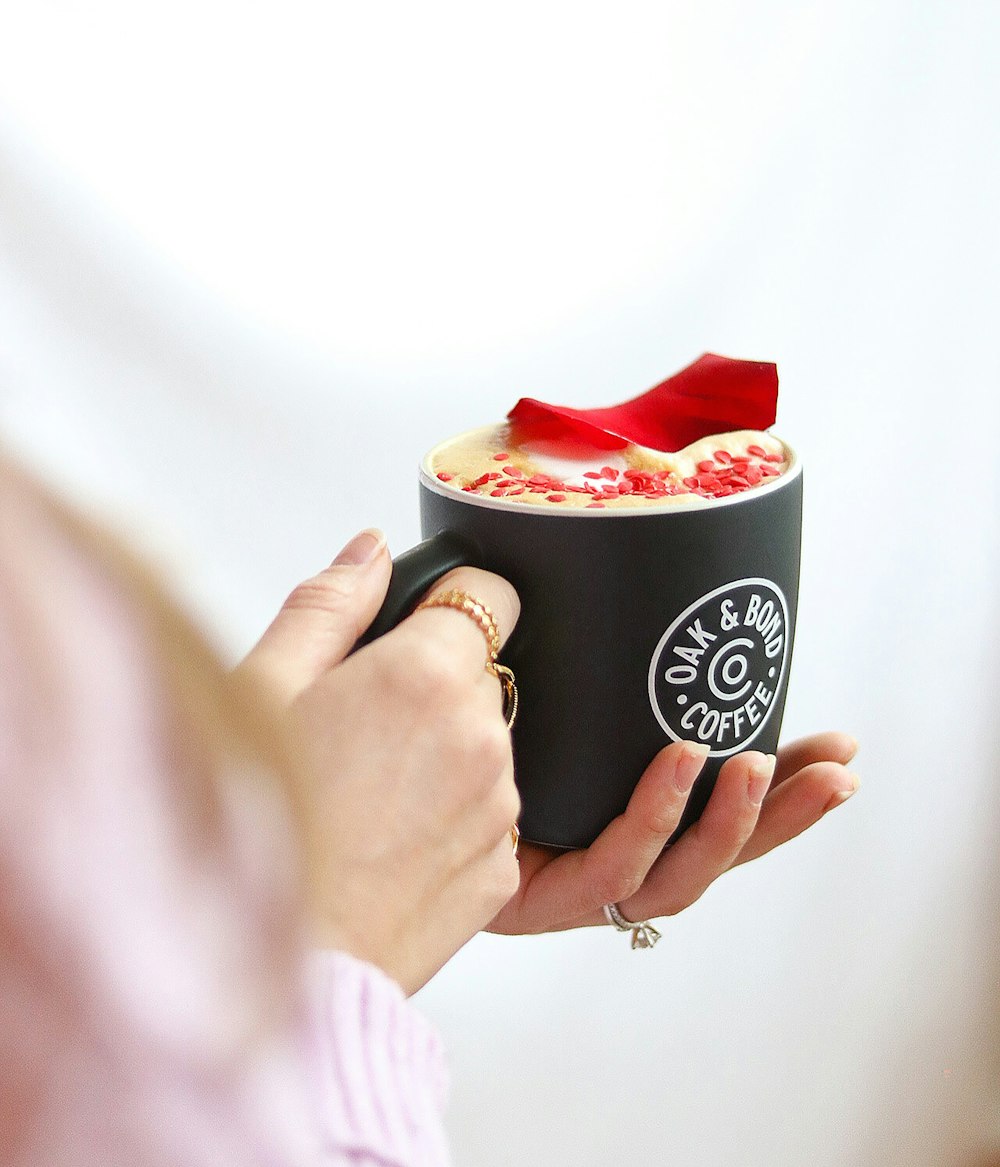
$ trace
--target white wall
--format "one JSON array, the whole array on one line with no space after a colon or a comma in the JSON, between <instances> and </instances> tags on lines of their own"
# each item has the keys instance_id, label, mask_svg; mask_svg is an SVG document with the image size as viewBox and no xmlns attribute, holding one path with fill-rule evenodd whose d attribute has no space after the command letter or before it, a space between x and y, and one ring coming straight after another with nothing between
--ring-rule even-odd
<instances>
[{"instance_id":1,"label":"white wall","mask_svg":"<svg viewBox=\"0 0 1000 1167\"><path fill-rule=\"evenodd\" d=\"M862 738L860 795L807 837L724 880L665 930L655 953L635 953L609 929L532 939L477 938L420 997L445 1032L456 1082L450 1119L457 1163L602 1165L619 1161L757 1167L978 1164L998 1143L998 679L998 370L997 4L900 0L732 3L520 4L130 3L10 3L0 39L0 431L60 483L104 510L159 559L230 657L247 648L292 584L325 563L357 527L380 523L400 550L418 538L413 465L434 439L501 416L522 393L593 406L634 394L705 350L778 361L783 383L778 428L807 459L807 515L799 631L786 733L841 726Z\"/></svg>"}]
</instances>

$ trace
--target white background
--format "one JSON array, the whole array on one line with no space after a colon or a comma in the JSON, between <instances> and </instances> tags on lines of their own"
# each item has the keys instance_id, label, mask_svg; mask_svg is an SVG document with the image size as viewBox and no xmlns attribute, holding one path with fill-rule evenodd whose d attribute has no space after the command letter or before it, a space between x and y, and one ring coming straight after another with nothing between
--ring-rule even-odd
<instances>
[{"instance_id":1,"label":"white background","mask_svg":"<svg viewBox=\"0 0 1000 1167\"><path fill-rule=\"evenodd\" d=\"M806 837L720 882L645 954L605 928L543 938L477 938L419 998L446 1034L455 1082L449 1120L457 1164L653 1164L980 1166L998 1146L998 977L998 467L998 12L996 3L922 0L575 4L130 3L5 3L0 37L0 425L9 442L154 554L230 659L248 648L294 582L323 566L358 527L382 524L397 551L418 539L414 463L437 438L499 418L523 393L587 407L633 395L705 351L778 361L782 384L778 427L806 460L807 511L799 632L786 720L787 735L840 726L862 739L860 794Z\"/></svg>"}]
</instances>

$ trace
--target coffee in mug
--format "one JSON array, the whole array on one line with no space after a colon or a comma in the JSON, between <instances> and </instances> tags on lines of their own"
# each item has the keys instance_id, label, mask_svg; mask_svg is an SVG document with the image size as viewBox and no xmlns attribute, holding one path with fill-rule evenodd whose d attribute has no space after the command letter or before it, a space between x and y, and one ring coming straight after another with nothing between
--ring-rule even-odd
<instances>
[{"instance_id":1,"label":"coffee in mug","mask_svg":"<svg viewBox=\"0 0 1000 1167\"><path fill-rule=\"evenodd\" d=\"M741 431L707 436L671 454L629 443L622 449L596 448L580 442L518 435L517 427L505 424L478 429L453 439L436 448L428 466L438 480L455 490L524 505L596 509L686 505L700 499L724 498L752 489L780 475L788 466L784 445L765 431Z\"/></svg>"}]
</instances>

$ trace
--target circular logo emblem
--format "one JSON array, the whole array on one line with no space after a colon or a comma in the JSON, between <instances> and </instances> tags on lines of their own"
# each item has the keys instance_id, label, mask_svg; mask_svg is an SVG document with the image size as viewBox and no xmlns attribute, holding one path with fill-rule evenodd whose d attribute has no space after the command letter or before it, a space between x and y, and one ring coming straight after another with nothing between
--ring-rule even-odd
<instances>
[{"instance_id":1,"label":"circular logo emblem","mask_svg":"<svg viewBox=\"0 0 1000 1167\"><path fill-rule=\"evenodd\" d=\"M671 623L653 652L647 685L652 709L663 730L674 740L694 740L711 745L711 756L723 757L743 749L760 733L772 712L783 682L788 656L788 610L784 595L774 583L763 579L745 579L721 586L696 601Z\"/></svg>"}]
</instances>

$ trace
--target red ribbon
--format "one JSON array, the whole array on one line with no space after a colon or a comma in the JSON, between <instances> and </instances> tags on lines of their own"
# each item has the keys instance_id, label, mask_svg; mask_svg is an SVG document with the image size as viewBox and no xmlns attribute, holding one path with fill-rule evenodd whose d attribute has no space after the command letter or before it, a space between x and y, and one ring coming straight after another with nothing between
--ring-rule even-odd
<instances>
[{"instance_id":1,"label":"red ribbon","mask_svg":"<svg viewBox=\"0 0 1000 1167\"><path fill-rule=\"evenodd\" d=\"M630 442L664 452L674 452L706 436L736 430L767 430L775 421L778 389L777 368L771 363L738 360L707 353L681 371L633 399L613 407L583 410L547 404L530 398L521 398L508 415L521 441L534 437L570 443L582 443L604 449L619 449Z\"/></svg>"}]
</instances>

